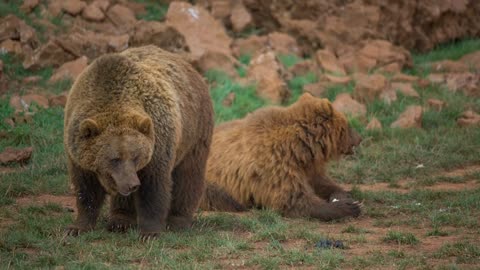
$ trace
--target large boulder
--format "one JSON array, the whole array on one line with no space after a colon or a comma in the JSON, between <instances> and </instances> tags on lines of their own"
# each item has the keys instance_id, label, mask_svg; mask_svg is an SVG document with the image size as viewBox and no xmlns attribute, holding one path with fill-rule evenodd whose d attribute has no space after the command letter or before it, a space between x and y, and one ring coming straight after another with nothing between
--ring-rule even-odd
<instances>
[{"instance_id":1,"label":"large boulder","mask_svg":"<svg viewBox=\"0 0 480 270\"><path fill-rule=\"evenodd\" d=\"M362 75L358 74L356 78L356 85L353 94L356 100L359 100L365 102L370 102L379 97L387 90L388 86L388 82L385 76L378 74L366 75Z\"/></svg>"},{"instance_id":2,"label":"large boulder","mask_svg":"<svg viewBox=\"0 0 480 270\"><path fill-rule=\"evenodd\" d=\"M68 62L65 63L56 70L49 80L49 82L53 83L56 82L63 80L70 80L74 81L83 70L87 67L88 63L88 58L84 56L81 57L75 60Z\"/></svg>"},{"instance_id":3,"label":"large boulder","mask_svg":"<svg viewBox=\"0 0 480 270\"><path fill-rule=\"evenodd\" d=\"M186 43L185 37L181 34L174 28L164 23L153 21L139 21L135 27L134 34L131 39L131 46L139 46L151 44L155 45L163 49L167 50L171 52L184 52L188 50L188 47Z\"/></svg>"},{"instance_id":4,"label":"large boulder","mask_svg":"<svg viewBox=\"0 0 480 270\"><path fill-rule=\"evenodd\" d=\"M14 15L8 15L0 19L0 43L6 40L10 40L19 41L20 43L29 45L33 50L39 46L39 42L37 38L35 30L20 19Z\"/></svg>"},{"instance_id":5,"label":"large boulder","mask_svg":"<svg viewBox=\"0 0 480 270\"><path fill-rule=\"evenodd\" d=\"M23 67L27 69L37 69L49 67L58 67L64 63L75 59L75 56L63 49L61 45L55 40L50 40L39 48L30 56L26 57L23 63Z\"/></svg>"},{"instance_id":6,"label":"large boulder","mask_svg":"<svg viewBox=\"0 0 480 270\"><path fill-rule=\"evenodd\" d=\"M302 1L286 0L243 0L252 15L255 25L268 31L280 30L293 34L300 44L307 52L312 53L321 48L338 49L347 44L356 44L363 40L381 39L390 41L409 50L426 51L439 44L464 38L480 36L480 21L477 16L480 12L480 2L476 0L363 0L334 1L326 0L306 0Z\"/></svg>"},{"instance_id":7,"label":"large boulder","mask_svg":"<svg viewBox=\"0 0 480 270\"><path fill-rule=\"evenodd\" d=\"M235 56L239 57L243 55L253 55L265 48L268 44L269 40L267 36L262 36L252 35L250 36L245 38L241 38L235 39L232 45L232 50Z\"/></svg>"},{"instance_id":8,"label":"large boulder","mask_svg":"<svg viewBox=\"0 0 480 270\"><path fill-rule=\"evenodd\" d=\"M131 31L134 27L136 23L136 19L135 14L132 10L127 7L120 4L116 4L108 9L106 16L116 27L122 31L127 32Z\"/></svg>"},{"instance_id":9,"label":"large boulder","mask_svg":"<svg viewBox=\"0 0 480 270\"><path fill-rule=\"evenodd\" d=\"M232 8L230 18L233 30L236 32L240 32L244 30L253 24L253 19L251 15L244 5L242 1L236 1Z\"/></svg>"},{"instance_id":10,"label":"large boulder","mask_svg":"<svg viewBox=\"0 0 480 270\"><path fill-rule=\"evenodd\" d=\"M345 69L342 63L340 63L334 53L328 50L322 49L323 50L318 50L315 55L318 64L323 70L327 72L332 73L339 75L344 75L346 74Z\"/></svg>"},{"instance_id":11,"label":"large boulder","mask_svg":"<svg viewBox=\"0 0 480 270\"><path fill-rule=\"evenodd\" d=\"M422 126L422 122L423 110L421 106L412 105L412 106L407 107L404 112L402 112L396 121L392 123L390 127L393 128L421 128Z\"/></svg>"},{"instance_id":12,"label":"large boulder","mask_svg":"<svg viewBox=\"0 0 480 270\"><path fill-rule=\"evenodd\" d=\"M208 52L214 52L222 54L232 58L230 47L232 40L227 34L223 25L209 14L208 11L201 7L192 5L185 2L172 2L169 7L166 17L166 23L184 36L189 49L192 55L193 59L199 59Z\"/></svg>"},{"instance_id":13,"label":"large boulder","mask_svg":"<svg viewBox=\"0 0 480 270\"><path fill-rule=\"evenodd\" d=\"M199 66L208 66L199 64L199 60L205 63L209 63L208 68L233 70L236 61L232 55L230 47L232 42L231 38L227 34L223 25L211 15L207 10L200 6L194 6L188 3L175 1L170 4L166 17L166 24L171 27L184 36L187 45L190 53L190 61ZM213 56L216 59L206 59ZM216 67L215 62L221 63ZM221 61L216 60L221 59Z\"/></svg>"},{"instance_id":14,"label":"large boulder","mask_svg":"<svg viewBox=\"0 0 480 270\"><path fill-rule=\"evenodd\" d=\"M282 78L282 66L276 58L274 51L269 51L258 55L252 59L247 72L247 78L257 83L257 94L261 97L268 100L273 103L278 104L284 102L289 96L289 92L286 84Z\"/></svg>"},{"instance_id":15,"label":"large boulder","mask_svg":"<svg viewBox=\"0 0 480 270\"><path fill-rule=\"evenodd\" d=\"M367 113L367 109L365 105L360 103L352 98L350 94L346 93L342 93L342 94L337 95L335 100L332 104L333 107L337 110L345 114L349 115L353 117L365 117Z\"/></svg>"}]
</instances>

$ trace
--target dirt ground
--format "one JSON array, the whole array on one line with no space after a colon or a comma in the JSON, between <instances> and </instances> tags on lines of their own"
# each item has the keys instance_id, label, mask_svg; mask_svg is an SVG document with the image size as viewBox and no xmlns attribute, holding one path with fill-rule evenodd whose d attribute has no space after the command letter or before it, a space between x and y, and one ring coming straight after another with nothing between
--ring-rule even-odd
<instances>
[{"instance_id":1,"label":"dirt ground","mask_svg":"<svg viewBox=\"0 0 480 270\"><path fill-rule=\"evenodd\" d=\"M432 254L445 244L460 241L470 241L474 243L480 241L479 236L475 230L464 229L460 230L453 227L442 227L443 231L456 233L452 235L442 236L427 236L428 231L432 231L430 227L414 227L406 225L395 225L391 227L375 226L375 218L361 216L357 219L353 219L340 226L335 223L319 223L315 232L327 235L329 239L339 239L348 243L347 248L344 253L345 258L368 256L381 251L383 253L392 251L402 253L406 256L418 254ZM398 182L398 186L392 187L385 183L379 183L367 185L363 183L355 186L362 191L369 191L378 192L385 191L407 193L415 188L439 191L458 191L479 188L480 182L472 180L462 183L437 183L431 186L413 187L410 178ZM50 204L57 204L67 210L75 213L75 197L66 195L61 196L45 194L36 196L26 196L17 199L15 205L21 207ZM384 236L391 230L399 231L405 233L412 233L420 241L420 245L397 245L383 241ZM296 249L311 250L315 248L307 240L297 239L287 239L280 243L285 250ZM480 171L480 164L456 169L438 174L447 177L459 177L472 174ZM236 269L249 268L245 265L246 259L241 257L237 258L219 258L218 261L228 269ZM268 241L256 241L254 245L254 253L263 254L268 245ZM345 227L351 225L364 231L359 239L359 234L348 234L342 231ZM429 262L434 265L445 265L451 263L452 258L434 259L429 258ZM315 222L301 219L288 219L287 222L300 226ZM13 222L9 220L0 220L0 228L10 226ZM239 232L243 238L248 239L254 235L250 232ZM216 214L214 212L203 212L202 215ZM302 269L313 269L310 265ZM238 215L249 215L249 213L239 213ZM27 252L35 253L34 248ZM348 189L353 185L344 185ZM473 265L464 265L465 268Z\"/></svg>"}]
</instances>

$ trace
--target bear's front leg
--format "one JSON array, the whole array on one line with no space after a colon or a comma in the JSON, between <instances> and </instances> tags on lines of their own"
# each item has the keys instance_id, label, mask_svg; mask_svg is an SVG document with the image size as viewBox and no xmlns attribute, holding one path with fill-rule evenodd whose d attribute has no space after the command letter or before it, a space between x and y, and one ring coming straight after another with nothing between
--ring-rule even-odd
<instances>
[{"instance_id":1,"label":"bear's front leg","mask_svg":"<svg viewBox=\"0 0 480 270\"><path fill-rule=\"evenodd\" d=\"M328 201L337 200L349 200L353 201L350 193L346 191L336 183L324 173L315 173L311 179L310 182L315 192L319 197L324 199Z\"/></svg>"},{"instance_id":2,"label":"bear's front leg","mask_svg":"<svg viewBox=\"0 0 480 270\"><path fill-rule=\"evenodd\" d=\"M170 170L166 169L163 170L158 168L158 162L156 167L153 165L149 165L138 173L141 183L139 190L135 194L135 204L137 215L137 221L141 240L144 241L154 238L166 229L167 216L170 208L171 200L172 183ZM155 164L155 162L151 162L150 164Z\"/></svg>"},{"instance_id":3,"label":"bear's front leg","mask_svg":"<svg viewBox=\"0 0 480 270\"><path fill-rule=\"evenodd\" d=\"M68 171L75 190L76 204L78 213L75 222L66 228L66 235L76 236L83 232L91 230L95 227L98 216L99 216L100 210L105 198L105 191L97 179L97 176L93 172L81 169L70 160L68 162Z\"/></svg>"}]
</instances>

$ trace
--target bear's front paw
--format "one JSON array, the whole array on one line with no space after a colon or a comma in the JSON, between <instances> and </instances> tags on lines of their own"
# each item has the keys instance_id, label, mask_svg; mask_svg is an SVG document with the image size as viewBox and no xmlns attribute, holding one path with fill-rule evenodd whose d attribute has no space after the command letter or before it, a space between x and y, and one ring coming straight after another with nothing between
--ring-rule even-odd
<instances>
[{"instance_id":1,"label":"bear's front paw","mask_svg":"<svg viewBox=\"0 0 480 270\"><path fill-rule=\"evenodd\" d=\"M184 230L191 228L193 222L193 218L192 217L180 216L169 216L168 221L168 229L173 231L177 231Z\"/></svg>"},{"instance_id":2,"label":"bear's front paw","mask_svg":"<svg viewBox=\"0 0 480 270\"><path fill-rule=\"evenodd\" d=\"M360 215L363 204L359 202L352 199L346 199L342 200L332 201L331 205L333 205L342 212L342 216L348 216L357 217Z\"/></svg>"},{"instance_id":3,"label":"bear's front paw","mask_svg":"<svg viewBox=\"0 0 480 270\"><path fill-rule=\"evenodd\" d=\"M77 225L74 224L70 225L66 228L64 233L66 237L67 236L73 236L75 237L83 233L87 232L92 229L91 228L87 228L79 226Z\"/></svg>"},{"instance_id":4,"label":"bear's front paw","mask_svg":"<svg viewBox=\"0 0 480 270\"><path fill-rule=\"evenodd\" d=\"M140 239L142 242L146 242L157 239L160 233L158 232L140 232Z\"/></svg>"},{"instance_id":5,"label":"bear's front paw","mask_svg":"<svg viewBox=\"0 0 480 270\"><path fill-rule=\"evenodd\" d=\"M119 232L123 233L127 231L128 229L133 228L136 226L136 221L125 217L112 217L107 225L107 229L112 232Z\"/></svg>"},{"instance_id":6,"label":"bear's front paw","mask_svg":"<svg viewBox=\"0 0 480 270\"><path fill-rule=\"evenodd\" d=\"M336 202L336 201L349 199L351 200L353 199L351 193L349 192L336 192L332 194L331 193L329 200L329 202Z\"/></svg>"}]
</instances>

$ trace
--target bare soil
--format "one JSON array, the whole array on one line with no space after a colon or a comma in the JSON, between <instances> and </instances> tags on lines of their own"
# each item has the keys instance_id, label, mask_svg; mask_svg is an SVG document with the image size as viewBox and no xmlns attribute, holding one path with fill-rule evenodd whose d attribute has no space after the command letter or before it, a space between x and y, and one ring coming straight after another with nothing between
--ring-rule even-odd
<instances>
[{"instance_id":1,"label":"bare soil","mask_svg":"<svg viewBox=\"0 0 480 270\"><path fill-rule=\"evenodd\" d=\"M480 243L480 237L475 230L442 227L442 231L453 233L446 236L427 236L427 232L431 231L431 227L422 227L422 223L415 227L404 225L396 225L389 227L382 227L374 224L378 219L363 216L337 223L325 223L300 219L287 219L287 222L292 223L296 226L304 226L311 227L314 222L316 227L313 232L323 235L332 240L343 240L348 249L343 253L346 258L363 257L380 253L384 254L391 251L402 252L405 256L422 254L431 255L446 243L453 243L457 241L469 241L473 243ZM381 191L385 190L402 193L406 193L413 189L418 189L459 191L465 189L480 188L480 183L474 180L470 180L464 183L437 183L431 186L416 187L411 185L411 179L406 179L398 182L397 188L390 187L388 183L364 184L355 185L362 191ZM21 207L33 205L44 205L52 202L75 212L75 197L66 195L61 196L45 194L41 195L20 197L16 201L16 205ZM412 233L420 242L415 245L398 245L384 242L383 238L391 230L407 233ZM253 269L245 263L250 259L238 254L231 254L227 257L218 258L218 262L226 269ZM311 251L315 249L315 245L303 239L293 239L281 241L282 249L287 250L300 250ZM480 171L480 165L474 165L439 174L451 177L468 175ZM254 254L266 254L269 243L266 239L253 243ZM443 265L453 262L454 258L447 258L443 259L429 259L430 264ZM366 231L362 233L346 233L341 230L350 225ZM0 219L0 231L13 223L10 219ZM238 235L244 234L242 238L251 239L253 233L238 231ZM252 214L247 212L234 214L240 216L248 216ZM203 212L202 215L216 214L214 212ZM300 269L310 269L312 266L305 266ZM36 250L32 249L27 251L36 254ZM348 189L354 185L344 185ZM294 268L299 269L298 265Z\"/></svg>"}]
</instances>

